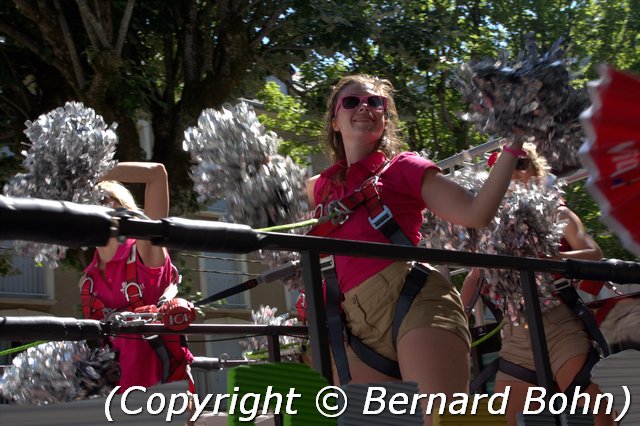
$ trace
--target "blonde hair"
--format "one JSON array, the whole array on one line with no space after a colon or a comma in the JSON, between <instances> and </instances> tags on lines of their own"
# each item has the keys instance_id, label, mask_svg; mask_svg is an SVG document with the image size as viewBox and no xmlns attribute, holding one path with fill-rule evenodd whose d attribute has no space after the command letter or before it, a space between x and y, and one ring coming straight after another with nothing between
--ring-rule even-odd
<instances>
[{"instance_id":1,"label":"blonde hair","mask_svg":"<svg viewBox=\"0 0 640 426\"><path fill-rule=\"evenodd\" d=\"M344 77L333 87L327 102L327 107L324 119L324 133L322 139L326 149L331 159L335 161L345 159L346 156L341 133L333 130L333 121L337 103L342 92L349 86L355 86L364 87L373 86L374 90L379 94L387 98L387 106L385 114L387 120L384 132L376 147L383 152L389 159L397 154L401 146L398 129L399 123L399 119L393 96L394 89L392 83L388 80L364 74L359 74Z\"/></svg>"},{"instance_id":2,"label":"blonde hair","mask_svg":"<svg viewBox=\"0 0 640 426\"><path fill-rule=\"evenodd\" d=\"M550 173L550 168L545 158L539 155L536 149L536 145L526 142L528 143L524 143L522 148L527 154L527 158L530 159L535 171L536 176L540 177L544 177Z\"/></svg>"},{"instance_id":3,"label":"blonde hair","mask_svg":"<svg viewBox=\"0 0 640 426\"><path fill-rule=\"evenodd\" d=\"M139 209L131 192L119 182L115 181L103 181L98 183L98 188L103 191L106 197L110 198L122 207L128 210L138 211Z\"/></svg>"}]
</instances>

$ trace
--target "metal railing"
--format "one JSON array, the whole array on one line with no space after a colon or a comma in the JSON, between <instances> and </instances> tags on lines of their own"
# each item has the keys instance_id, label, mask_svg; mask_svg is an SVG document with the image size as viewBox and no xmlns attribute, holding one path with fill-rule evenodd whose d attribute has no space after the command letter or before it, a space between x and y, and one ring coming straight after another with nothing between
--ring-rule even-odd
<instances>
[{"instance_id":1,"label":"metal railing","mask_svg":"<svg viewBox=\"0 0 640 426\"><path fill-rule=\"evenodd\" d=\"M123 214L116 215L106 208L40 200L12 199L0 196L0 223L13 223L12 229L0 230L0 239L19 239L67 245L103 245L111 237L126 237L151 240L155 244L174 249L237 253L245 253L262 249L300 251L309 321L308 334L311 342L328 342L319 255L329 254L416 261L457 266L510 269L517 269L520 274L525 303L525 315L529 326L538 385L547 388L547 395L552 395L554 388L534 274L536 271L557 274L574 279L607 280L622 284L640 282L640 262L602 262L578 260L549 260L460 252L376 243L351 241L300 235L261 232L243 225L174 218L159 220L143 220ZM158 325L119 328L109 324L101 324L96 321L67 319L75 324L61 323L61 319L47 317L48 326L4 317L0 319L0 334L9 338L13 336L48 339L54 336L70 340L94 337L98 334L129 333L158 334L175 332ZM183 331L187 334L202 333L254 333L269 334L273 361L279 360L278 334L303 333L303 328L275 326L206 325L195 324ZM332 383L332 374L328 346L321 344L311 345L314 368ZM73 229L73 232L59 233L56 229Z\"/></svg>"}]
</instances>

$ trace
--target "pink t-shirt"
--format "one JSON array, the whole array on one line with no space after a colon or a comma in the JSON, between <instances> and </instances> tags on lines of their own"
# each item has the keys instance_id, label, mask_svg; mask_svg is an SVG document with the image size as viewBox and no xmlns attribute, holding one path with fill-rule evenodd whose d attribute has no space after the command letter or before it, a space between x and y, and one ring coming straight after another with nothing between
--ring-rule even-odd
<instances>
[{"instance_id":1,"label":"pink t-shirt","mask_svg":"<svg viewBox=\"0 0 640 426\"><path fill-rule=\"evenodd\" d=\"M133 385L149 387L160 383L162 376L162 364L149 342L143 340L141 335L130 334L122 337L112 337L111 341L114 349L119 351L119 359L121 370L120 393ZM126 282L126 269L127 259L135 240L130 239L119 245L113 258L106 264L104 277L98 268L98 255L97 250L92 262L84 271L87 276L93 279L94 285L94 293L104 304L106 308L120 310L126 308L129 304L125 298L124 289ZM155 305L171 281L171 262L168 255L163 266L159 267L148 267L141 262L140 256L136 256L137 280L142 289L142 299L144 305ZM179 336L167 336L168 345L180 345ZM192 356L187 348L180 348L188 358Z\"/></svg>"},{"instance_id":2,"label":"pink t-shirt","mask_svg":"<svg viewBox=\"0 0 640 426\"><path fill-rule=\"evenodd\" d=\"M421 239L420 230L422 223L422 211L426 208L422 196L422 182L425 171L431 168L440 169L432 162L412 153L405 152L394 157L381 175L378 185L378 190L383 204L391 210L394 218L407 237L416 245ZM382 152L376 151L347 168L346 161L339 161L324 171L314 185L314 200L316 205L323 204L350 196L367 179L377 172L387 159ZM391 264L393 260L343 256L335 256L335 264L341 292L346 292ZM344 224L336 228L328 237L340 239L388 243L390 242L382 233L370 226L368 210L360 205ZM336 182L335 177L346 168L344 182Z\"/></svg>"}]
</instances>

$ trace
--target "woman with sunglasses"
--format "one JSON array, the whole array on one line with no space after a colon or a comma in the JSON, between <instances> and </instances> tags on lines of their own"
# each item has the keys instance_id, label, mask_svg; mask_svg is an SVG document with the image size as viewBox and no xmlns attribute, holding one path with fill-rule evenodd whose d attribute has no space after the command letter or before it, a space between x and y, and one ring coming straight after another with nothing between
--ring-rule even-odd
<instances>
[{"instance_id":1,"label":"woman with sunglasses","mask_svg":"<svg viewBox=\"0 0 640 426\"><path fill-rule=\"evenodd\" d=\"M422 211L427 208L446 220L470 227L484 227L494 216L508 186L517 158L513 154L505 155L497 162L484 187L475 196L444 176L434 163L411 153L399 153L398 116L394 101L392 84L387 80L365 75L356 75L342 78L333 89L328 100L325 122L324 140L335 163L321 174L310 179L307 188L308 201L318 215L334 219L314 228L309 234L336 238L375 242L417 245L421 237ZM432 268L416 267L407 262L346 256L333 256L325 269L327 308L333 358L341 382L361 383L400 380L417 382L420 393L444 393L451 397L455 392L468 392L470 333L459 295L453 286ZM344 348L340 319L342 309L351 344ZM508 149L518 153L521 143L513 142ZM424 424L431 424L431 417L427 416ZM396 303L400 298L406 302L402 306Z\"/></svg>"},{"instance_id":2,"label":"woman with sunglasses","mask_svg":"<svg viewBox=\"0 0 640 426\"><path fill-rule=\"evenodd\" d=\"M557 306L549 310L543 310L543 323L553 376L558 388L563 392L570 388L579 372L586 366L592 351L592 338L582 322L566 303L560 302L548 306ZM521 370L517 367L523 367L528 370L535 371L533 355L527 324L514 325L508 320L501 332L502 344L499 357L507 362L515 364L516 367L500 367L496 377L495 392L504 392L508 387L510 391L507 408L507 417L509 425L517 425L517 413L524 411L527 392L530 387L535 386L524 374L519 377ZM585 230L580 218L566 206L562 205L557 209L557 220L567 222L556 259L571 259L600 260L603 255L599 246ZM528 187L533 180L542 185L549 176L549 168L544 158L537 154L535 145L526 142L523 147L523 156L518 159L513 175L513 181ZM464 280L462 291L462 300L466 308L466 312L470 312L476 295L489 290L478 269L474 267ZM611 425L613 420L600 409L601 414L596 416L596 425ZM588 388L583 384L580 392L588 392L594 399L599 390L597 385L588 383ZM494 155L488 160L491 167L502 155ZM558 292L555 298L563 300ZM564 280L561 284L570 284Z\"/></svg>"}]
</instances>

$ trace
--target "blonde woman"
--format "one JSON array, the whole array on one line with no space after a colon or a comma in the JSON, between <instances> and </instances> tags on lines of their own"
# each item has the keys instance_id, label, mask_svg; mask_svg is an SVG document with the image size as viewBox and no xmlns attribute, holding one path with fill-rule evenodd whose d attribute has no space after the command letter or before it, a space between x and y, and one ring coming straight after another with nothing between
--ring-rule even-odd
<instances>
[{"instance_id":1,"label":"blonde woman","mask_svg":"<svg viewBox=\"0 0 640 426\"><path fill-rule=\"evenodd\" d=\"M85 270L80 284L82 307L85 318L102 320L111 312L144 310L164 303L174 298L177 292L177 270L173 266L165 248L153 245L150 241L129 239L122 241L112 237L105 246L96 248L94 259ZM121 369L120 393L132 386L150 386L169 381L190 379L188 365L193 359L184 339L178 335L148 338L139 335L113 336L109 343L119 354L119 361ZM168 215L169 205L168 179L164 166L158 163L124 162L113 168L98 185L104 193L103 204L113 208L123 208L134 211L139 210L132 195L120 182L145 184L144 214L151 219L161 219Z\"/></svg>"},{"instance_id":2,"label":"blonde woman","mask_svg":"<svg viewBox=\"0 0 640 426\"><path fill-rule=\"evenodd\" d=\"M589 360L592 353L591 338L583 324L569 307L562 302L556 307L543 313L543 322L553 376L559 390L565 392ZM601 260L603 251L585 230L580 218L566 206L562 205L557 209L557 220L566 221L567 225L560 244L558 259L568 259ZM528 370L535 370L529 330L525 324L515 325L507 322L502 331L502 347L499 355L502 359ZM510 388L507 410L508 425L516 426L518 413L523 411L528 388L536 385L504 371L498 371L496 379L495 392L504 392L506 388ZM549 176L547 162L537 154L535 145L526 143L523 147L523 155L518 159L512 180L528 186L534 179L541 183ZM465 279L462 291L462 300L468 311L478 285L482 285L480 271L474 267ZM596 417L596 425L600 426L613 424L611 418L601 411ZM586 390L593 397L599 392L597 385L591 383Z\"/></svg>"}]
</instances>

